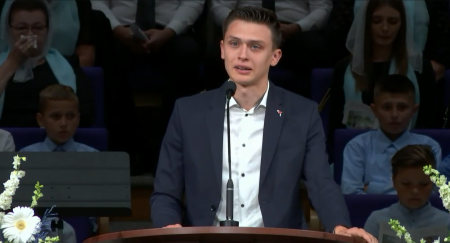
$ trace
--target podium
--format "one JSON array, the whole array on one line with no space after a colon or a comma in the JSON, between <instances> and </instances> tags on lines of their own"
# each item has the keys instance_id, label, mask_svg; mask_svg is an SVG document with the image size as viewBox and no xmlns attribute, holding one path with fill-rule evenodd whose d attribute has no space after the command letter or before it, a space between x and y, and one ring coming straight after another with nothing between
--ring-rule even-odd
<instances>
[{"instance_id":1,"label":"podium","mask_svg":"<svg viewBox=\"0 0 450 243\"><path fill-rule=\"evenodd\" d=\"M243 243L332 243L336 242L353 243L365 243L364 239L354 238L317 231L313 231L289 229L267 228L226 227L184 227L182 228L167 228L149 229L128 231L118 232L101 235L86 239L83 243L150 243Z\"/></svg>"}]
</instances>

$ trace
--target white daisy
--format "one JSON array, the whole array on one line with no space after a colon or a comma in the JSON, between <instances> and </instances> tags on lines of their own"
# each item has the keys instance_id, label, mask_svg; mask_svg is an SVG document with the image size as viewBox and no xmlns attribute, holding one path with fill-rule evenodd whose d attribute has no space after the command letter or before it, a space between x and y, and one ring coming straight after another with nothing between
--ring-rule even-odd
<instances>
[{"instance_id":1,"label":"white daisy","mask_svg":"<svg viewBox=\"0 0 450 243\"><path fill-rule=\"evenodd\" d=\"M32 236L36 233L37 227L40 222L40 218L34 215L33 209L26 207L15 207L13 211L4 216L0 229L4 229L3 232L4 236L9 242L16 243L25 243L29 241Z\"/></svg>"}]
</instances>

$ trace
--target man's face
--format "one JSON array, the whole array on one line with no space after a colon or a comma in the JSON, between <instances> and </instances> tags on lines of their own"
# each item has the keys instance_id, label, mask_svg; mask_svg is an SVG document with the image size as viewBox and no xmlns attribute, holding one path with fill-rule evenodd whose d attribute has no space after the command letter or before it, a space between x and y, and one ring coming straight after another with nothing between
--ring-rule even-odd
<instances>
[{"instance_id":1,"label":"man's face","mask_svg":"<svg viewBox=\"0 0 450 243\"><path fill-rule=\"evenodd\" d=\"M58 144L62 144L68 141L74 135L79 124L79 118L78 103L71 101L56 101L48 100L46 106L44 113L37 113L37 119L40 126L45 128L48 136L54 143Z\"/></svg>"},{"instance_id":2,"label":"man's face","mask_svg":"<svg viewBox=\"0 0 450 243\"><path fill-rule=\"evenodd\" d=\"M238 20L231 22L224 36L224 40L221 43L221 56L225 63L225 67L231 80L242 86L248 86L268 81L268 74L270 66L275 66L281 58L281 50L273 48L272 34L270 28L264 24L260 24Z\"/></svg>"},{"instance_id":3,"label":"man's face","mask_svg":"<svg viewBox=\"0 0 450 243\"><path fill-rule=\"evenodd\" d=\"M404 206L410 209L415 209L419 208L423 206L427 203L432 192L434 187L434 185L430 179L430 177L426 175L421 167L415 168L408 168L400 169L397 174L393 179L393 184L395 189L396 189L399 200L402 204Z\"/></svg>"}]
</instances>

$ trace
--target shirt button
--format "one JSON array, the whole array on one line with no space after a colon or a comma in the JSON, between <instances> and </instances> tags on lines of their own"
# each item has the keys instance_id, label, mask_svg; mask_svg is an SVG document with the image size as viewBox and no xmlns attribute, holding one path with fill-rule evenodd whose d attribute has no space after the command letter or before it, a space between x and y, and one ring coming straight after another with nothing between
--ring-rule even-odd
<instances>
[{"instance_id":1,"label":"shirt button","mask_svg":"<svg viewBox=\"0 0 450 243\"><path fill-rule=\"evenodd\" d=\"M243 144L241 145L244 147L247 145Z\"/></svg>"},{"instance_id":2,"label":"shirt button","mask_svg":"<svg viewBox=\"0 0 450 243\"><path fill-rule=\"evenodd\" d=\"M211 207L211 211L216 211L216 208L213 204Z\"/></svg>"},{"instance_id":3,"label":"shirt button","mask_svg":"<svg viewBox=\"0 0 450 243\"><path fill-rule=\"evenodd\" d=\"M242 209L244 206L244 204L241 204Z\"/></svg>"},{"instance_id":4,"label":"shirt button","mask_svg":"<svg viewBox=\"0 0 450 243\"><path fill-rule=\"evenodd\" d=\"M245 177L245 173L242 173L241 176L244 177Z\"/></svg>"},{"instance_id":5,"label":"shirt button","mask_svg":"<svg viewBox=\"0 0 450 243\"><path fill-rule=\"evenodd\" d=\"M248 114L245 114L245 117L248 117Z\"/></svg>"}]
</instances>

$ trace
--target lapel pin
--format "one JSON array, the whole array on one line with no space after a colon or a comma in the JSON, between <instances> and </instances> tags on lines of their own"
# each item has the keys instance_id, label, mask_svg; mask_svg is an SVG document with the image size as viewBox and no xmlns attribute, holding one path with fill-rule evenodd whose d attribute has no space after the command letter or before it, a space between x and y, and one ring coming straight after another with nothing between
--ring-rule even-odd
<instances>
[{"instance_id":1,"label":"lapel pin","mask_svg":"<svg viewBox=\"0 0 450 243\"><path fill-rule=\"evenodd\" d=\"M277 112L281 118L282 112L283 111L278 110L277 111Z\"/></svg>"}]
</instances>

